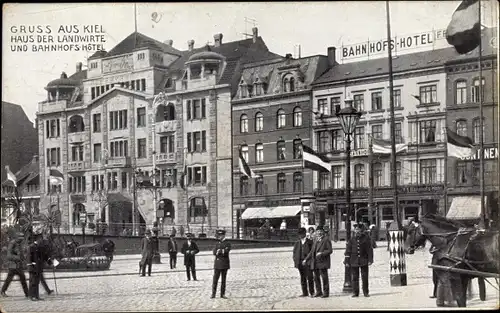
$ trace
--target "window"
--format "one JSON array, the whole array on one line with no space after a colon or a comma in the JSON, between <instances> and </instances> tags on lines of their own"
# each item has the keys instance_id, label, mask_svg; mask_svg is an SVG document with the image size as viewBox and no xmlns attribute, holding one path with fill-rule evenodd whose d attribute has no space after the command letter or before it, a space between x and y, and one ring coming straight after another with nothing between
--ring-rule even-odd
<instances>
[{"instance_id":1,"label":"window","mask_svg":"<svg viewBox=\"0 0 500 313\"><path fill-rule=\"evenodd\" d=\"M317 102L317 109L319 113L325 115L329 115L327 103L327 99L325 98L321 99L318 99Z\"/></svg>"},{"instance_id":2,"label":"window","mask_svg":"<svg viewBox=\"0 0 500 313\"><path fill-rule=\"evenodd\" d=\"M240 118L240 132L243 133L247 133L248 131L248 118L246 114L242 114Z\"/></svg>"},{"instance_id":3,"label":"window","mask_svg":"<svg viewBox=\"0 0 500 313\"><path fill-rule=\"evenodd\" d=\"M319 172L319 189L321 190L325 190L330 188L330 183L331 181L329 172Z\"/></svg>"},{"instance_id":4,"label":"window","mask_svg":"<svg viewBox=\"0 0 500 313\"><path fill-rule=\"evenodd\" d=\"M138 53L137 58L139 60L144 60L145 58L145 53Z\"/></svg>"},{"instance_id":5,"label":"window","mask_svg":"<svg viewBox=\"0 0 500 313\"><path fill-rule=\"evenodd\" d=\"M126 172L121 172L121 188L125 190L128 188L128 173Z\"/></svg>"},{"instance_id":6,"label":"window","mask_svg":"<svg viewBox=\"0 0 500 313\"><path fill-rule=\"evenodd\" d=\"M50 148L46 150L47 160L47 166L57 166L61 164L60 159L60 148Z\"/></svg>"},{"instance_id":7,"label":"window","mask_svg":"<svg viewBox=\"0 0 500 313\"><path fill-rule=\"evenodd\" d=\"M355 128L354 139L354 149L360 149L365 148L365 139L364 128L362 125L361 127L357 127Z\"/></svg>"},{"instance_id":8,"label":"window","mask_svg":"<svg viewBox=\"0 0 500 313\"><path fill-rule=\"evenodd\" d=\"M423 104L427 104L436 103L437 101L437 85L430 85L428 86L421 86L420 89L420 103Z\"/></svg>"},{"instance_id":9,"label":"window","mask_svg":"<svg viewBox=\"0 0 500 313\"><path fill-rule=\"evenodd\" d=\"M455 85L456 94L455 103L458 104L465 104L467 101L467 85L466 81L457 81Z\"/></svg>"},{"instance_id":10,"label":"window","mask_svg":"<svg viewBox=\"0 0 500 313\"><path fill-rule=\"evenodd\" d=\"M365 172L364 165L362 164L358 164L354 166L355 178L354 187L357 188L361 188L365 187Z\"/></svg>"},{"instance_id":11,"label":"window","mask_svg":"<svg viewBox=\"0 0 500 313\"><path fill-rule=\"evenodd\" d=\"M420 183L423 184L432 184L437 182L436 176L437 170L436 159L427 159L425 160L420 160Z\"/></svg>"},{"instance_id":12,"label":"window","mask_svg":"<svg viewBox=\"0 0 500 313\"><path fill-rule=\"evenodd\" d=\"M332 169L332 174L333 178L332 180L334 189L341 189L345 187L342 178L342 174L343 166L333 166Z\"/></svg>"},{"instance_id":13,"label":"window","mask_svg":"<svg viewBox=\"0 0 500 313\"><path fill-rule=\"evenodd\" d=\"M259 96L263 94L263 87L261 82L256 81L254 84L255 96Z\"/></svg>"},{"instance_id":14,"label":"window","mask_svg":"<svg viewBox=\"0 0 500 313\"><path fill-rule=\"evenodd\" d=\"M60 135L60 120L58 119L54 119L52 120L47 120L46 123L46 137L49 138L59 137Z\"/></svg>"},{"instance_id":15,"label":"window","mask_svg":"<svg viewBox=\"0 0 500 313\"><path fill-rule=\"evenodd\" d=\"M93 155L93 159L94 163L100 162L101 160L102 149L102 145L100 143L98 144L94 144Z\"/></svg>"},{"instance_id":16,"label":"window","mask_svg":"<svg viewBox=\"0 0 500 313\"><path fill-rule=\"evenodd\" d=\"M249 162L248 151L249 150L247 145L242 145L241 148L241 152L242 156L247 163Z\"/></svg>"},{"instance_id":17,"label":"window","mask_svg":"<svg viewBox=\"0 0 500 313\"><path fill-rule=\"evenodd\" d=\"M381 163L374 163L373 166L373 186L375 187L379 187L383 185L383 167Z\"/></svg>"},{"instance_id":18,"label":"window","mask_svg":"<svg viewBox=\"0 0 500 313\"><path fill-rule=\"evenodd\" d=\"M73 176L75 177L69 176L68 181L68 189L70 193L84 193L85 191L85 176Z\"/></svg>"},{"instance_id":19,"label":"window","mask_svg":"<svg viewBox=\"0 0 500 313\"><path fill-rule=\"evenodd\" d=\"M283 109L279 109L277 113L277 128L282 128L286 126L286 115L284 110Z\"/></svg>"},{"instance_id":20,"label":"window","mask_svg":"<svg viewBox=\"0 0 500 313\"><path fill-rule=\"evenodd\" d=\"M104 175L92 175L92 192L105 189L104 188Z\"/></svg>"},{"instance_id":21,"label":"window","mask_svg":"<svg viewBox=\"0 0 500 313\"><path fill-rule=\"evenodd\" d=\"M427 121L421 121L420 124L420 143L432 143L436 141L436 120L429 120Z\"/></svg>"},{"instance_id":22,"label":"window","mask_svg":"<svg viewBox=\"0 0 500 313\"><path fill-rule=\"evenodd\" d=\"M191 185L193 184L202 185L206 184L207 180L207 167L205 166L199 166L195 167L188 167L188 184Z\"/></svg>"},{"instance_id":23,"label":"window","mask_svg":"<svg viewBox=\"0 0 500 313\"><path fill-rule=\"evenodd\" d=\"M472 167L472 175L473 185L479 185L480 181L480 162L473 162ZM485 177L486 175L486 165L485 167Z\"/></svg>"},{"instance_id":24,"label":"window","mask_svg":"<svg viewBox=\"0 0 500 313\"><path fill-rule=\"evenodd\" d=\"M138 158L145 158L147 157L146 150L146 138L142 138L137 140L138 152Z\"/></svg>"},{"instance_id":25,"label":"window","mask_svg":"<svg viewBox=\"0 0 500 313\"><path fill-rule=\"evenodd\" d=\"M464 120L458 120L460 121L456 121L456 133L461 136L467 136L467 122Z\"/></svg>"},{"instance_id":26,"label":"window","mask_svg":"<svg viewBox=\"0 0 500 313\"><path fill-rule=\"evenodd\" d=\"M484 94L485 84L485 80L483 77L482 82L482 95L480 100L479 96L480 92L479 78L475 78L473 82L471 100L475 103L479 103L481 99L484 101Z\"/></svg>"},{"instance_id":27,"label":"window","mask_svg":"<svg viewBox=\"0 0 500 313\"><path fill-rule=\"evenodd\" d=\"M295 139L293 142L293 153L294 159L301 159L302 157L302 140L300 139Z\"/></svg>"},{"instance_id":28,"label":"window","mask_svg":"<svg viewBox=\"0 0 500 313\"><path fill-rule=\"evenodd\" d=\"M286 158L286 150L285 141L281 140L277 142L277 160L285 160Z\"/></svg>"},{"instance_id":29,"label":"window","mask_svg":"<svg viewBox=\"0 0 500 313\"><path fill-rule=\"evenodd\" d=\"M200 99L186 100L187 108L187 120L202 119L206 118L206 100L207 99L204 98Z\"/></svg>"},{"instance_id":30,"label":"window","mask_svg":"<svg viewBox=\"0 0 500 313\"><path fill-rule=\"evenodd\" d=\"M263 114L259 112L255 114L255 130L256 132L264 130L263 129Z\"/></svg>"},{"instance_id":31,"label":"window","mask_svg":"<svg viewBox=\"0 0 500 313\"><path fill-rule=\"evenodd\" d=\"M293 192L300 192L302 191L302 187L303 177L301 172L295 172L293 175Z\"/></svg>"},{"instance_id":32,"label":"window","mask_svg":"<svg viewBox=\"0 0 500 313\"><path fill-rule=\"evenodd\" d=\"M285 78L283 81L283 90L284 92L288 92L288 87L289 81L288 83L288 78Z\"/></svg>"},{"instance_id":33,"label":"window","mask_svg":"<svg viewBox=\"0 0 500 313\"><path fill-rule=\"evenodd\" d=\"M79 161L83 161L83 149L84 149L83 145L74 145L71 147L72 155L71 160L74 162Z\"/></svg>"},{"instance_id":34,"label":"window","mask_svg":"<svg viewBox=\"0 0 500 313\"><path fill-rule=\"evenodd\" d=\"M91 69L97 69L98 67L98 63L96 62L91 62Z\"/></svg>"},{"instance_id":35,"label":"window","mask_svg":"<svg viewBox=\"0 0 500 313\"><path fill-rule=\"evenodd\" d=\"M243 196L247 196L248 194L248 177L244 176L240 178L240 195Z\"/></svg>"},{"instance_id":36,"label":"window","mask_svg":"<svg viewBox=\"0 0 500 313\"><path fill-rule=\"evenodd\" d=\"M330 133L327 131L320 131L316 134L318 134L318 152L322 153L329 152L331 149L330 145L331 143Z\"/></svg>"},{"instance_id":37,"label":"window","mask_svg":"<svg viewBox=\"0 0 500 313\"><path fill-rule=\"evenodd\" d=\"M137 127L145 127L146 125L146 108L144 107L140 107L142 108L137 108Z\"/></svg>"},{"instance_id":38,"label":"window","mask_svg":"<svg viewBox=\"0 0 500 313\"><path fill-rule=\"evenodd\" d=\"M376 139L383 139L383 125L372 125L372 137Z\"/></svg>"},{"instance_id":39,"label":"window","mask_svg":"<svg viewBox=\"0 0 500 313\"><path fill-rule=\"evenodd\" d=\"M188 212L189 222L193 223L195 222L200 222L204 221L204 218L208 215L208 211L205 200L203 197L195 197L191 199L190 198L189 210ZM198 221L197 220L198 217Z\"/></svg>"},{"instance_id":40,"label":"window","mask_svg":"<svg viewBox=\"0 0 500 313\"><path fill-rule=\"evenodd\" d=\"M330 100L330 112L336 112L337 105L340 110L340 105L341 105L340 101L340 97L332 97Z\"/></svg>"},{"instance_id":41,"label":"window","mask_svg":"<svg viewBox=\"0 0 500 313\"><path fill-rule=\"evenodd\" d=\"M401 162L396 162L396 175L397 185L399 185L403 184L402 180L401 179Z\"/></svg>"},{"instance_id":42,"label":"window","mask_svg":"<svg viewBox=\"0 0 500 313\"><path fill-rule=\"evenodd\" d=\"M256 178L255 179L255 194L258 195L263 195L264 183L263 178L264 177L260 176Z\"/></svg>"},{"instance_id":43,"label":"window","mask_svg":"<svg viewBox=\"0 0 500 313\"><path fill-rule=\"evenodd\" d=\"M175 106L171 103L167 104L169 105L163 106L162 105L163 111L163 120L166 121L170 120L174 120L176 119L175 112Z\"/></svg>"},{"instance_id":44,"label":"window","mask_svg":"<svg viewBox=\"0 0 500 313\"><path fill-rule=\"evenodd\" d=\"M343 136L343 132L341 129L337 129L332 131L332 145L333 145L332 149L335 151L340 151L344 149L344 145L343 147L344 142L342 136Z\"/></svg>"},{"instance_id":45,"label":"window","mask_svg":"<svg viewBox=\"0 0 500 313\"><path fill-rule=\"evenodd\" d=\"M293 125L294 127L298 127L302 126L302 111L300 107L295 107L293 111Z\"/></svg>"},{"instance_id":46,"label":"window","mask_svg":"<svg viewBox=\"0 0 500 313\"><path fill-rule=\"evenodd\" d=\"M393 90L393 103L395 108L400 108L401 106L401 90L399 89L395 90Z\"/></svg>"},{"instance_id":47,"label":"window","mask_svg":"<svg viewBox=\"0 0 500 313\"><path fill-rule=\"evenodd\" d=\"M99 113L97 114L93 114L93 131L94 133L98 133L101 132L101 114Z\"/></svg>"},{"instance_id":48,"label":"window","mask_svg":"<svg viewBox=\"0 0 500 313\"><path fill-rule=\"evenodd\" d=\"M73 216L73 225L75 226L79 226L80 224L80 213L86 213L84 205L80 203L76 203L75 205L74 203Z\"/></svg>"},{"instance_id":49,"label":"window","mask_svg":"<svg viewBox=\"0 0 500 313\"><path fill-rule=\"evenodd\" d=\"M174 135L166 135L168 136L164 136L160 137L160 153L173 153L176 151L174 150L175 144L175 139Z\"/></svg>"},{"instance_id":50,"label":"window","mask_svg":"<svg viewBox=\"0 0 500 313\"><path fill-rule=\"evenodd\" d=\"M481 122L480 118L477 118L473 120L473 139L474 143L478 144L481 140L480 135L481 137L481 130L480 132L481 126ZM484 138L484 120L483 118L483 140Z\"/></svg>"},{"instance_id":51,"label":"window","mask_svg":"<svg viewBox=\"0 0 500 313\"><path fill-rule=\"evenodd\" d=\"M289 81L289 91L292 92L295 90L295 82L294 77L291 77Z\"/></svg>"},{"instance_id":52,"label":"window","mask_svg":"<svg viewBox=\"0 0 500 313\"><path fill-rule=\"evenodd\" d=\"M456 173L457 184L463 184L467 183L467 163L465 162L457 162L456 167L457 172Z\"/></svg>"},{"instance_id":53,"label":"window","mask_svg":"<svg viewBox=\"0 0 500 313\"><path fill-rule=\"evenodd\" d=\"M403 142L402 131L402 123L395 123L395 142L397 143L401 143Z\"/></svg>"},{"instance_id":54,"label":"window","mask_svg":"<svg viewBox=\"0 0 500 313\"><path fill-rule=\"evenodd\" d=\"M364 111L364 95L362 94L358 94L353 96L353 105L356 110L360 112Z\"/></svg>"},{"instance_id":55,"label":"window","mask_svg":"<svg viewBox=\"0 0 500 313\"><path fill-rule=\"evenodd\" d=\"M285 193L286 191L286 177L284 173L279 173L277 176L277 189L278 193Z\"/></svg>"},{"instance_id":56,"label":"window","mask_svg":"<svg viewBox=\"0 0 500 313\"><path fill-rule=\"evenodd\" d=\"M372 102L372 111L375 111L382 110L382 92L372 92L371 96Z\"/></svg>"},{"instance_id":57,"label":"window","mask_svg":"<svg viewBox=\"0 0 500 313\"><path fill-rule=\"evenodd\" d=\"M199 132L188 132L187 134L187 138L188 152L202 152L206 151L206 131L200 131L202 132L197 131Z\"/></svg>"},{"instance_id":58,"label":"window","mask_svg":"<svg viewBox=\"0 0 500 313\"><path fill-rule=\"evenodd\" d=\"M263 144L260 143L255 145L255 157L256 163L260 163L264 162Z\"/></svg>"},{"instance_id":59,"label":"window","mask_svg":"<svg viewBox=\"0 0 500 313\"><path fill-rule=\"evenodd\" d=\"M141 91L146 91L146 79L141 79Z\"/></svg>"},{"instance_id":60,"label":"window","mask_svg":"<svg viewBox=\"0 0 500 313\"><path fill-rule=\"evenodd\" d=\"M75 115L71 117L69 121L69 133L82 132L84 131L84 124L83 117L82 117L79 115Z\"/></svg>"},{"instance_id":61,"label":"window","mask_svg":"<svg viewBox=\"0 0 500 313\"><path fill-rule=\"evenodd\" d=\"M127 117L127 110L120 110L118 111L113 111L109 112L109 121L110 121L109 125L109 129L112 130L126 129L127 127L128 122Z\"/></svg>"},{"instance_id":62,"label":"window","mask_svg":"<svg viewBox=\"0 0 500 313\"><path fill-rule=\"evenodd\" d=\"M110 142L110 156L113 157L127 157L128 155L128 141L126 140L122 140L120 141L114 141Z\"/></svg>"}]
</instances>

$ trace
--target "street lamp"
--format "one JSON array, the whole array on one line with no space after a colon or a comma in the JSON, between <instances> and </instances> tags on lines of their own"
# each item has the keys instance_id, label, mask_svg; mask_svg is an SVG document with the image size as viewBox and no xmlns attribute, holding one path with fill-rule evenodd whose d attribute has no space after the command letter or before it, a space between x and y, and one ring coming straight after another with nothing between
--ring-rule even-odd
<instances>
[{"instance_id":1,"label":"street lamp","mask_svg":"<svg viewBox=\"0 0 500 313\"><path fill-rule=\"evenodd\" d=\"M361 112L352 107L353 100L348 96L345 100L346 107L341 110L336 114L342 127L346 139L346 201L347 205L346 228L346 244L348 243L351 237L351 203L350 186L351 182L350 167L351 138L351 137L361 116ZM345 269L345 277L343 289L343 292L352 292L351 276L351 272L349 264L346 264Z\"/></svg>"}]
</instances>

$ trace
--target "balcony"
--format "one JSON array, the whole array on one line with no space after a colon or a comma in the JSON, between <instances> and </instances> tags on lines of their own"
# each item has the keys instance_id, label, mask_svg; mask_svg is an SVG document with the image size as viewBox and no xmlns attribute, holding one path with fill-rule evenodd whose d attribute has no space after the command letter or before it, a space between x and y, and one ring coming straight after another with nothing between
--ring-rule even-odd
<instances>
[{"instance_id":1,"label":"balcony","mask_svg":"<svg viewBox=\"0 0 500 313\"><path fill-rule=\"evenodd\" d=\"M65 109L67 104L67 100L60 100L58 101L48 101L40 102L39 105L39 112L44 113L55 112L60 111Z\"/></svg>"},{"instance_id":2,"label":"balcony","mask_svg":"<svg viewBox=\"0 0 500 313\"><path fill-rule=\"evenodd\" d=\"M72 133L68 133L68 141L70 144L73 143L80 143L85 142L86 138L86 133L84 132L76 132Z\"/></svg>"},{"instance_id":3,"label":"balcony","mask_svg":"<svg viewBox=\"0 0 500 313\"><path fill-rule=\"evenodd\" d=\"M176 160L175 153L173 152L171 153L160 153L156 155L156 161L159 163L168 163L175 162Z\"/></svg>"},{"instance_id":4,"label":"balcony","mask_svg":"<svg viewBox=\"0 0 500 313\"><path fill-rule=\"evenodd\" d=\"M84 169L84 161L70 161L72 162L68 162L68 171L83 171Z\"/></svg>"},{"instance_id":5,"label":"balcony","mask_svg":"<svg viewBox=\"0 0 500 313\"><path fill-rule=\"evenodd\" d=\"M167 121L162 121L156 122L155 127L155 131L157 134L173 132L176 132L177 128L177 120L165 120Z\"/></svg>"},{"instance_id":6,"label":"balcony","mask_svg":"<svg viewBox=\"0 0 500 313\"><path fill-rule=\"evenodd\" d=\"M130 166L131 164L131 158L129 157L113 157L108 159L108 166L113 167L123 167Z\"/></svg>"}]
</instances>

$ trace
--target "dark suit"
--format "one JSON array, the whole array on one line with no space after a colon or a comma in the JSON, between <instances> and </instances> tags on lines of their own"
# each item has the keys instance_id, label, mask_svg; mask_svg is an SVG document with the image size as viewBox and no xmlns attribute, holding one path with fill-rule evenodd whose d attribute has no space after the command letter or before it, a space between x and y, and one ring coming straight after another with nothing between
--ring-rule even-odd
<instances>
[{"instance_id":1,"label":"dark suit","mask_svg":"<svg viewBox=\"0 0 500 313\"><path fill-rule=\"evenodd\" d=\"M23 263L24 259L22 245L22 240L15 239L10 241L7 252L8 269L8 274L6 279L1 289L2 293L6 292L15 275L19 276L19 279L26 297L28 297L29 292L27 284L25 275L23 269Z\"/></svg>"},{"instance_id":2,"label":"dark suit","mask_svg":"<svg viewBox=\"0 0 500 313\"><path fill-rule=\"evenodd\" d=\"M222 276L221 283L221 297L225 296L227 271L230 269L230 264L229 253L231 249L231 245L227 240L223 240L218 242L213 250L213 255L215 256L214 265L214 274L212 288L212 297L215 297L219 278Z\"/></svg>"},{"instance_id":3,"label":"dark suit","mask_svg":"<svg viewBox=\"0 0 500 313\"><path fill-rule=\"evenodd\" d=\"M364 295L369 295L368 282L368 267L373 261L373 249L371 239L366 232L362 232L354 235L347 243L345 253L346 261L351 268L353 292L354 295L359 295L359 274L361 269L362 286Z\"/></svg>"},{"instance_id":4,"label":"dark suit","mask_svg":"<svg viewBox=\"0 0 500 313\"><path fill-rule=\"evenodd\" d=\"M151 239L146 237L144 237L141 242L141 252L142 258L140 263L141 265L141 276L145 276L146 268L146 264L148 267L148 275L151 276L152 265L153 247L153 243Z\"/></svg>"},{"instance_id":5,"label":"dark suit","mask_svg":"<svg viewBox=\"0 0 500 313\"><path fill-rule=\"evenodd\" d=\"M170 239L167 245L170 258L170 267L171 269L176 268L177 257L178 249L177 242L174 240L176 239Z\"/></svg>"},{"instance_id":6,"label":"dark suit","mask_svg":"<svg viewBox=\"0 0 500 313\"><path fill-rule=\"evenodd\" d=\"M191 245L188 245L188 244L187 240L183 245L181 251L181 252L184 256L184 264L186 268L187 279L189 280L191 279L191 275L190 274L192 273L193 280L197 280L196 275L195 255L199 252L199 250L197 245L192 239L191 241Z\"/></svg>"},{"instance_id":7,"label":"dark suit","mask_svg":"<svg viewBox=\"0 0 500 313\"><path fill-rule=\"evenodd\" d=\"M309 295L314 295L314 285L313 274L308 263L302 264L305 259L311 250L313 244L313 240L305 238L305 242L303 244L301 238L295 243L293 251L293 255L294 265L299 271L301 283L302 290L302 294L306 296ZM309 291L307 290L309 286Z\"/></svg>"},{"instance_id":8,"label":"dark suit","mask_svg":"<svg viewBox=\"0 0 500 313\"><path fill-rule=\"evenodd\" d=\"M314 241L310 252L306 257L306 261L310 262L310 267L314 274L314 278L317 294L318 295L329 296L329 284L328 271L331 262L330 257L333 251L331 241L327 236L323 236L323 238ZM320 276L323 283L323 289L321 286Z\"/></svg>"},{"instance_id":9,"label":"dark suit","mask_svg":"<svg viewBox=\"0 0 500 313\"><path fill-rule=\"evenodd\" d=\"M29 245L28 261L29 281L29 294L32 299L35 298L40 299L39 292L39 286L43 270L44 262L43 248L41 244L37 241L36 241Z\"/></svg>"}]
</instances>

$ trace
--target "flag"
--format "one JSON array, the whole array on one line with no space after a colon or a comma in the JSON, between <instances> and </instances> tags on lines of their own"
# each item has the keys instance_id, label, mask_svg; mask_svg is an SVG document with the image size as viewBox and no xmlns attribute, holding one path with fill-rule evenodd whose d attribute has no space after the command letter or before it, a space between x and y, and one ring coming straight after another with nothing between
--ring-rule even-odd
<instances>
[{"instance_id":1,"label":"flag","mask_svg":"<svg viewBox=\"0 0 500 313\"><path fill-rule=\"evenodd\" d=\"M312 169L318 171L326 171L331 172L331 166L328 159L318 154L312 149L308 146L302 145L302 154L304 163L304 167Z\"/></svg>"},{"instance_id":2,"label":"flag","mask_svg":"<svg viewBox=\"0 0 500 313\"><path fill-rule=\"evenodd\" d=\"M475 155L476 151L475 147L474 147L472 139L468 137L459 135L451 130L447 128L446 130L447 134L447 151L449 156L460 158L471 157Z\"/></svg>"},{"instance_id":3,"label":"flag","mask_svg":"<svg viewBox=\"0 0 500 313\"><path fill-rule=\"evenodd\" d=\"M378 154L391 154L392 152L392 144L390 140L378 139L371 137L372 143L372 149L373 153ZM400 144L396 144L396 153L398 153L407 150L408 147L407 144L401 143Z\"/></svg>"},{"instance_id":4,"label":"flag","mask_svg":"<svg viewBox=\"0 0 500 313\"><path fill-rule=\"evenodd\" d=\"M55 169L51 169L50 172L50 178L49 176L50 184L53 185L62 185L64 178L63 174L59 171Z\"/></svg>"},{"instance_id":5,"label":"flag","mask_svg":"<svg viewBox=\"0 0 500 313\"><path fill-rule=\"evenodd\" d=\"M181 176L179 182L181 188L184 189L185 189L186 183L185 179L187 178L185 178L187 175L187 167L185 164L184 169L184 170L181 174Z\"/></svg>"},{"instance_id":6,"label":"flag","mask_svg":"<svg viewBox=\"0 0 500 313\"><path fill-rule=\"evenodd\" d=\"M447 42L455 47L456 51L460 54L465 54L473 50L479 46L481 38L480 33L480 29L479 4L480 6L479 0L463 0L453 14L446 31L446 36Z\"/></svg>"},{"instance_id":7,"label":"flag","mask_svg":"<svg viewBox=\"0 0 500 313\"><path fill-rule=\"evenodd\" d=\"M242 174L250 178L255 178L260 177L253 172L253 171L248 165L244 157L243 156L241 149L239 151L239 169Z\"/></svg>"},{"instance_id":8,"label":"flag","mask_svg":"<svg viewBox=\"0 0 500 313\"><path fill-rule=\"evenodd\" d=\"M8 165L6 165L5 168L7 172L7 180L8 180L12 181L15 187L17 187L17 179L15 175L13 174Z\"/></svg>"}]
</instances>

